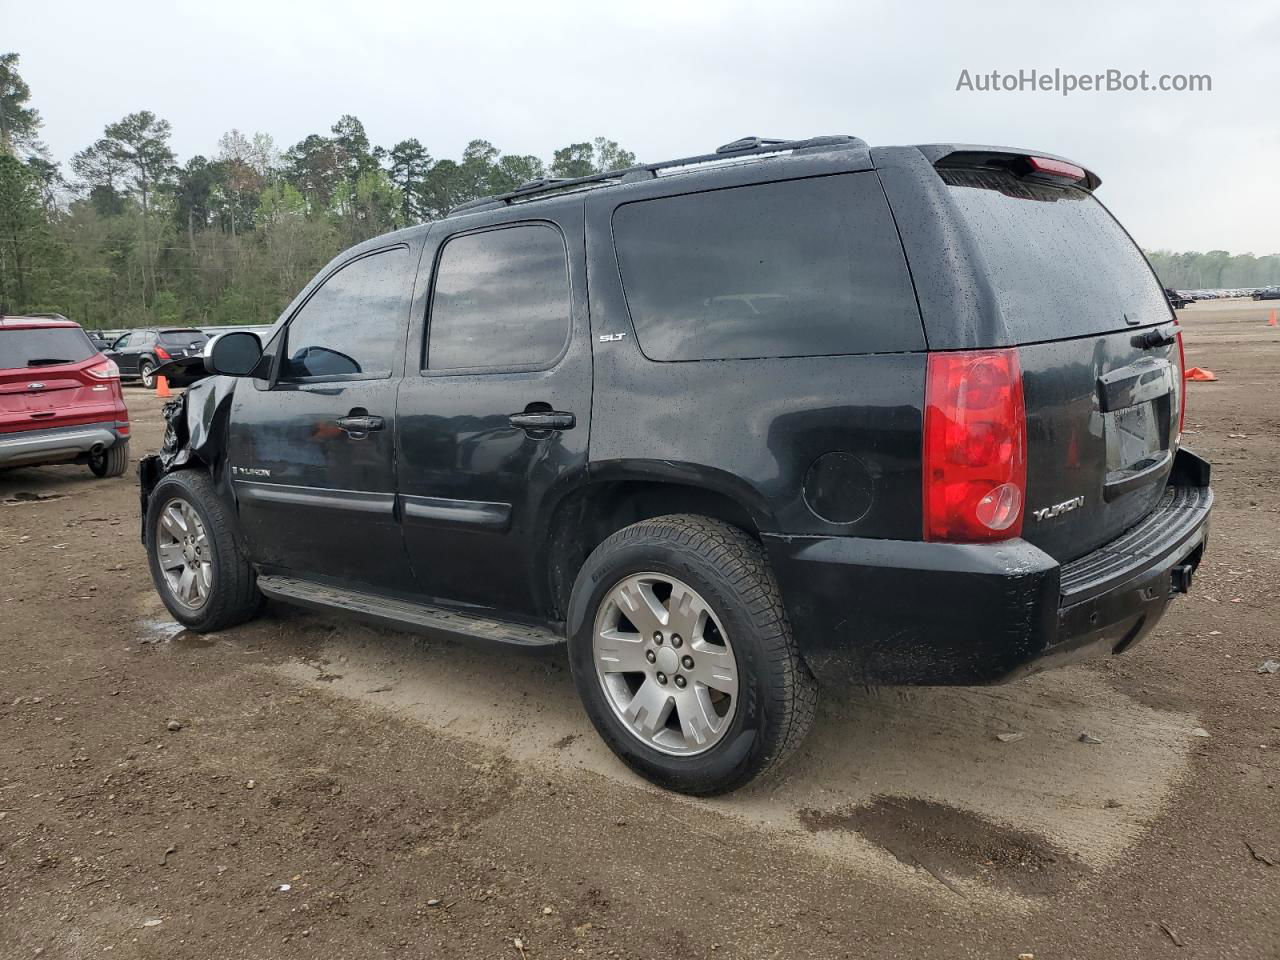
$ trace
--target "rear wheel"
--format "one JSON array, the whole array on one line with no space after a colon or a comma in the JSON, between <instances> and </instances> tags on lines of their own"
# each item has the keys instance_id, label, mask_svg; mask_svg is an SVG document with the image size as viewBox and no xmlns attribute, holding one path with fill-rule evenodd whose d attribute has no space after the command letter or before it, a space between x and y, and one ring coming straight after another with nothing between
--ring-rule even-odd
<instances>
[{"instance_id":1,"label":"rear wheel","mask_svg":"<svg viewBox=\"0 0 1280 960\"><path fill-rule=\"evenodd\" d=\"M714 794L734 789L780 764L800 743L812 722L817 688L795 647L776 586L759 543L737 528L705 517L681 515L643 521L615 533L594 551L579 574L572 603L574 620L581 625L570 640L570 659L577 687L589 716L602 738L629 767L661 786L691 794Z\"/></svg>"},{"instance_id":2,"label":"rear wheel","mask_svg":"<svg viewBox=\"0 0 1280 960\"><path fill-rule=\"evenodd\" d=\"M218 498L209 477L196 469L168 473L156 486L149 499L145 531L149 563L155 586L169 612L183 625L198 632L216 631L253 618L261 607L262 595L258 590L253 569L241 553L233 533L230 517Z\"/></svg>"},{"instance_id":3,"label":"rear wheel","mask_svg":"<svg viewBox=\"0 0 1280 960\"><path fill-rule=\"evenodd\" d=\"M128 442L118 442L111 447L106 449L100 453L90 453L89 468L96 477L103 478L117 477L123 475L127 468L129 459Z\"/></svg>"},{"instance_id":4,"label":"rear wheel","mask_svg":"<svg viewBox=\"0 0 1280 960\"><path fill-rule=\"evenodd\" d=\"M155 385L154 364L148 360L143 360L139 369L139 373L142 385L148 389L152 389Z\"/></svg>"}]
</instances>

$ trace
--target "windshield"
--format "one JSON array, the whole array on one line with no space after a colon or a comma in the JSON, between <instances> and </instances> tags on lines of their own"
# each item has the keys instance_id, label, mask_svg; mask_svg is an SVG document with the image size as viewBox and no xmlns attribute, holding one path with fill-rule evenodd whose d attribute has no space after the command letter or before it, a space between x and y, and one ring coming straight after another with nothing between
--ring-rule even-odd
<instances>
[{"instance_id":1,"label":"windshield","mask_svg":"<svg viewBox=\"0 0 1280 960\"><path fill-rule=\"evenodd\" d=\"M81 329L72 327L0 329L0 369L7 369L81 362L94 356L98 351Z\"/></svg>"},{"instance_id":2,"label":"windshield","mask_svg":"<svg viewBox=\"0 0 1280 960\"><path fill-rule=\"evenodd\" d=\"M1028 343L1104 333L1132 325L1168 322L1169 304L1140 250L1105 208L1088 192L1073 186L1060 186L1023 180L1005 172L943 167L939 170L964 221L969 225L1003 316L1016 342Z\"/></svg>"}]
</instances>

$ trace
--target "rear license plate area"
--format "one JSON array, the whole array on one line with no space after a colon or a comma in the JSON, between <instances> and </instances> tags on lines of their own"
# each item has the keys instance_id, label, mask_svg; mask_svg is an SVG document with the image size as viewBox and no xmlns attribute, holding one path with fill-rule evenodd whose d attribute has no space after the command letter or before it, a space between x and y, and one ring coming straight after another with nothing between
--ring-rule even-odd
<instances>
[{"instance_id":1,"label":"rear license plate area","mask_svg":"<svg viewBox=\"0 0 1280 960\"><path fill-rule=\"evenodd\" d=\"M1104 414L1104 429L1106 441L1106 464L1108 473L1139 469L1158 458L1167 448L1167 420L1157 408L1159 401L1149 401Z\"/></svg>"}]
</instances>

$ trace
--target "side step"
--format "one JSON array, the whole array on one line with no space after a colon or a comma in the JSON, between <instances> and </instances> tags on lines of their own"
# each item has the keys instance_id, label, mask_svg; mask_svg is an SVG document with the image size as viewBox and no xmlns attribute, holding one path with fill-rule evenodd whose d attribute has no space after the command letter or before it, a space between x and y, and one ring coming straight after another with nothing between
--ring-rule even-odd
<instances>
[{"instance_id":1,"label":"side step","mask_svg":"<svg viewBox=\"0 0 1280 960\"><path fill-rule=\"evenodd\" d=\"M444 633L523 646L547 646L563 642L563 636L548 628L496 620L448 609L389 598L282 576L260 576L257 581L258 588L268 597L319 610L338 611L395 628Z\"/></svg>"}]
</instances>

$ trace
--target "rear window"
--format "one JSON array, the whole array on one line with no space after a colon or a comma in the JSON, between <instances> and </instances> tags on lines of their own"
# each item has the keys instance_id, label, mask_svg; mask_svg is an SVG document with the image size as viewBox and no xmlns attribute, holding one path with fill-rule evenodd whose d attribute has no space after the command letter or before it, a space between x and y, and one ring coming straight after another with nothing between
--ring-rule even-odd
<instances>
[{"instance_id":1,"label":"rear window","mask_svg":"<svg viewBox=\"0 0 1280 960\"><path fill-rule=\"evenodd\" d=\"M1076 187L1033 183L1003 172L953 168L939 168L961 216L969 226L1003 316L1016 343L1033 342L1099 334L1137 323L1167 322L1170 308L1142 253L1107 210L1089 192Z\"/></svg>"},{"instance_id":2,"label":"rear window","mask_svg":"<svg viewBox=\"0 0 1280 960\"><path fill-rule=\"evenodd\" d=\"M90 358L99 352L81 329L69 327L56 328L0 329L0 369L50 365L61 363L76 363Z\"/></svg>"},{"instance_id":3,"label":"rear window","mask_svg":"<svg viewBox=\"0 0 1280 960\"><path fill-rule=\"evenodd\" d=\"M923 332L902 249L876 174L857 173L741 187L635 202L619 207L613 218L615 242L625 294L641 349L651 360L670 361L829 355L912 351L924 348Z\"/></svg>"},{"instance_id":4,"label":"rear window","mask_svg":"<svg viewBox=\"0 0 1280 960\"><path fill-rule=\"evenodd\" d=\"M198 330L175 330L159 332L159 343L167 345L179 345L184 346L192 344L203 344L207 339L206 333Z\"/></svg>"}]
</instances>

